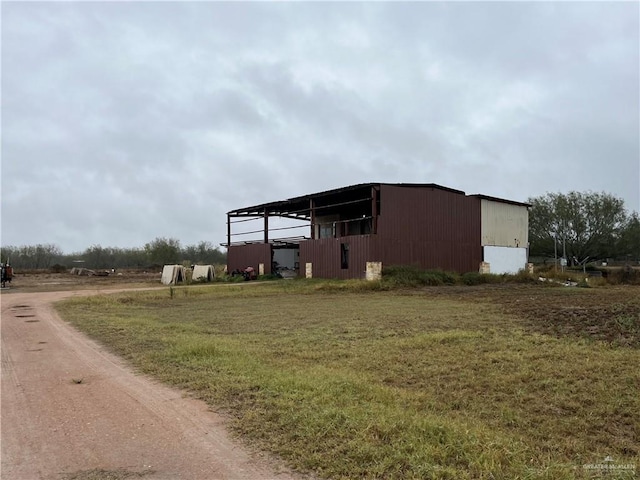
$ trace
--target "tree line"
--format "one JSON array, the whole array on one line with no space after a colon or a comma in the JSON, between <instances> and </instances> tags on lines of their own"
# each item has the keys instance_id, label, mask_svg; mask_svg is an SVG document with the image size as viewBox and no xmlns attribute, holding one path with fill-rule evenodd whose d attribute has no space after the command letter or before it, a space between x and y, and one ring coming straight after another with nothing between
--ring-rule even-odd
<instances>
[{"instance_id":1,"label":"tree line","mask_svg":"<svg viewBox=\"0 0 640 480\"><path fill-rule=\"evenodd\" d=\"M69 268L77 266L93 269L154 268L167 264L226 264L226 254L221 251L210 242L202 241L196 244L183 247L177 239L159 237L139 248L103 247L99 245L92 245L82 252L66 254L56 244L42 244L26 246L2 246L0 254L2 262L9 261L15 269L49 269L55 266Z\"/></svg>"},{"instance_id":2,"label":"tree line","mask_svg":"<svg viewBox=\"0 0 640 480\"><path fill-rule=\"evenodd\" d=\"M637 264L640 259L640 218L637 212L627 213L623 200L613 195L606 193L573 191L566 194L556 193L548 193L542 196L529 198L528 203L532 205L529 212L529 257L562 258L564 254L568 265L578 265L606 259L620 260Z\"/></svg>"}]
</instances>

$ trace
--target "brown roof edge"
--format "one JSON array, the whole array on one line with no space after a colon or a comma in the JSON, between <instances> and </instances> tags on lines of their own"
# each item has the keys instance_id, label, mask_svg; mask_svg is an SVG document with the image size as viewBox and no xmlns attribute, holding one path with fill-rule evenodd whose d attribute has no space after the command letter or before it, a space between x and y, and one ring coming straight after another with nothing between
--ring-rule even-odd
<instances>
[{"instance_id":1,"label":"brown roof edge","mask_svg":"<svg viewBox=\"0 0 640 480\"><path fill-rule=\"evenodd\" d=\"M491 196L480 194L479 194L468 195L475 198L488 200L498 202L510 204L518 206L531 207L532 205L528 203L520 202Z\"/></svg>"},{"instance_id":2,"label":"brown roof edge","mask_svg":"<svg viewBox=\"0 0 640 480\"><path fill-rule=\"evenodd\" d=\"M313 198L331 195L349 191L384 185L402 187L425 188L434 188L460 194L465 195L464 191L458 190L432 183L393 183L372 182L368 183L356 184L344 187L309 194L278 201L261 204L233 210L227 212L228 215L257 213L269 209L276 207L282 207L288 204L309 200Z\"/></svg>"},{"instance_id":3,"label":"brown roof edge","mask_svg":"<svg viewBox=\"0 0 640 480\"><path fill-rule=\"evenodd\" d=\"M258 211L271 208L311 199L311 198L329 195L372 186L380 184L378 183L365 183L363 184L358 184L320 192L294 197L284 200L276 201L238 209L227 212L227 214L242 213L250 211Z\"/></svg>"},{"instance_id":4,"label":"brown roof edge","mask_svg":"<svg viewBox=\"0 0 640 480\"><path fill-rule=\"evenodd\" d=\"M443 186L438 184L432 183L380 183L379 185L384 185L401 187L420 188L430 188L442 190L463 195L466 195L464 191Z\"/></svg>"},{"instance_id":5,"label":"brown roof edge","mask_svg":"<svg viewBox=\"0 0 640 480\"><path fill-rule=\"evenodd\" d=\"M388 186L418 188L430 188L442 190L463 195L466 195L464 191L459 190L432 183L395 183L371 182L369 183L356 184L344 187L304 195L283 200L266 203L233 210L226 213L229 215L239 214L250 215L254 214L258 215L266 209L269 210L277 207L281 208L299 202L303 202L313 198L331 195L349 191L384 185ZM531 207L531 204L480 194L467 195L467 196L520 206Z\"/></svg>"}]
</instances>

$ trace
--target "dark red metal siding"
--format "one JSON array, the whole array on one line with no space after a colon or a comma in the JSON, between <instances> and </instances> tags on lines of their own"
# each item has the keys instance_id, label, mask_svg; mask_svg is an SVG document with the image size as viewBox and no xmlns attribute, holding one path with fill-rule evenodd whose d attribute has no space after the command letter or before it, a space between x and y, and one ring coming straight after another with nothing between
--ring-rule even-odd
<instances>
[{"instance_id":1,"label":"dark red metal siding","mask_svg":"<svg viewBox=\"0 0 640 480\"><path fill-rule=\"evenodd\" d=\"M305 241L300 244L300 275L305 275L306 263L312 263L312 274L314 278L338 278L342 279L353 278L365 278L366 261L372 261L370 252L373 235L358 235L338 238L329 238ZM347 244L349 248L349 257L348 268L342 268L341 259L341 244Z\"/></svg>"},{"instance_id":2,"label":"dark red metal siding","mask_svg":"<svg viewBox=\"0 0 640 480\"><path fill-rule=\"evenodd\" d=\"M427 269L440 269L459 272L477 271L482 260L481 233L481 203L478 199L453 191L425 186L406 186L380 184L380 209L377 225L377 234L355 235L338 238L312 239L300 243L300 275L304 275L306 263L313 263L313 278L364 278L367 261L382 261L384 266L395 265L415 265ZM259 263L264 263L266 273L271 272L271 249L269 244L251 244L240 246L230 246L228 252L228 267L230 271L253 266L257 271ZM343 243L349 245L349 268L341 268L341 247Z\"/></svg>"},{"instance_id":3,"label":"dark red metal siding","mask_svg":"<svg viewBox=\"0 0 640 480\"><path fill-rule=\"evenodd\" d=\"M370 253L374 260L380 259L384 265L414 264L426 269L435 268L460 272L477 271L482 260L481 238L481 219L479 203L473 198L457 193L435 188L404 187L389 185L381 185L381 208L378 224L378 234Z\"/></svg>"},{"instance_id":4,"label":"dark red metal siding","mask_svg":"<svg viewBox=\"0 0 640 480\"><path fill-rule=\"evenodd\" d=\"M271 273L271 244L258 243L260 244L254 244L235 246L229 246L227 254L227 268L229 273L235 270L242 270L249 266L254 268L258 272L260 263L264 263L265 274Z\"/></svg>"}]
</instances>

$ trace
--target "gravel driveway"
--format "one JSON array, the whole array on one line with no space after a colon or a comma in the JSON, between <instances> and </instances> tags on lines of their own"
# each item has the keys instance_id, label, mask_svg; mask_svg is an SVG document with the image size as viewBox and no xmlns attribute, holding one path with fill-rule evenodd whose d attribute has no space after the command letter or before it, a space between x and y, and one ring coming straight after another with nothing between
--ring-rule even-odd
<instances>
[{"instance_id":1,"label":"gravel driveway","mask_svg":"<svg viewBox=\"0 0 640 480\"><path fill-rule=\"evenodd\" d=\"M3 479L115 480L136 478L153 479L292 479L297 477L264 455L251 452L232 439L226 430L224 417L210 411L203 402L191 399L182 392L162 385L134 372L122 361L60 319L52 307L52 302L77 295L89 295L90 291L34 293L10 293L1 295L1 342L2 364L1 387L1 473Z\"/></svg>"}]
</instances>

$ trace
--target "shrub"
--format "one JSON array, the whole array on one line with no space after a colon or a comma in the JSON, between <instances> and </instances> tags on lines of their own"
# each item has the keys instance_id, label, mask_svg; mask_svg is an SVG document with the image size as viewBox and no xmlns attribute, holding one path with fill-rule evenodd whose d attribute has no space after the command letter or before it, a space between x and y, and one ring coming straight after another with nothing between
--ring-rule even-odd
<instances>
[{"instance_id":1,"label":"shrub","mask_svg":"<svg viewBox=\"0 0 640 480\"><path fill-rule=\"evenodd\" d=\"M282 279L282 276L281 275L272 273L272 274L259 275L258 278L258 280L277 280Z\"/></svg>"},{"instance_id":2,"label":"shrub","mask_svg":"<svg viewBox=\"0 0 640 480\"><path fill-rule=\"evenodd\" d=\"M588 280L589 279L585 278L578 282L577 287L582 288L591 288L591 286L588 282Z\"/></svg>"},{"instance_id":3,"label":"shrub","mask_svg":"<svg viewBox=\"0 0 640 480\"><path fill-rule=\"evenodd\" d=\"M585 279L589 286L594 287L602 287L607 285L608 283L606 278L602 277L589 277Z\"/></svg>"},{"instance_id":4,"label":"shrub","mask_svg":"<svg viewBox=\"0 0 640 480\"><path fill-rule=\"evenodd\" d=\"M505 281L516 283L538 283L537 277L529 273L525 270L520 270L517 274L505 275Z\"/></svg>"},{"instance_id":5,"label":"shrub","mask_svg":"<svg viewBox=\"0 0 640 480\"><path fill-rule=\"evenodd\" d=\"M460 275L456 273L452 272L440 271L434 271L433 273L441 277L443 283L447 285L454 285L460 282Z\"/></svg>"},{"instance_id":6,"label":"shrub","mask_svg":"<svg viewBox=\"0 0 640 480\"><path fill-rule=\"evenodd\" d=\"M477 285L487 283L487 278L488 274L483 274L476 272L465 272L461 278L463 284L468 285Z\"/></svg>"},{"instance_id":7,"label":"shrub","mask_svg":"<svg viewBox=\"0 0 640 480\"><path fill-rule=\"evenodd\" d=\"M635 269L629 266L609 271L607 277L608 284L615 284L640 285L640 270Z\"/></svg>"},{"instance_id":8,"label":"shrub","mask_svg":"<svg viewBox=\"0 0 640 480\"><path fill-rule=\"evenodd\" d=\"M408 287L427 286L450 285L454 285L460 281L460 276L456 273L437 270L423 270L415 266L391 266L383 268L383 281L393 286Z\"/></svg>"},{"instance_id":9,"label":"shrub","mask_svg":"<svg viewBox=\"0 0 640 480\"><path fill-rule=\"evenodd\" d=\"M431 286L439 286L444 284L443 278L435 272L425 272L421 278L421 284Z\"/></svg>"},{"instance_id":10,"label":"shrub","mask_svg":"<svg viewBox=\"0 0 640 480\"><path fill-rule=\"evenodd\" d=\"M420 279L423 271L417 267L413 266L391 266L387 267L385 266L382 273L383 279L388 282L395 285L413 287L420 285L421 281Z\"/></svg>"},{"instance_id":11,"label":"shrub","mask_svg":"<svg viewBox=\"0 0 640 480\"><path fill-rule=\"evenodd\" d=\"M314 291L331 292L355 292L359 293L375 291L385 291L390 289L389 284L382 281L367 281L360 279L338 280L319 280L317 279L313 280L303 279L301 281L308 285L312 285Z\"/></svg>"},{"instance_id":12,"label":"shrub","mask_svg":"<svg viewBox=\"0 0 640 480\"><path fill-rule=\"evenodd\" d=\"M230 275L232 276L228 276L227 279L230 283L241 283L245 281L244 277L241 275Z\"/></svg>"}]
</instances>

